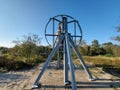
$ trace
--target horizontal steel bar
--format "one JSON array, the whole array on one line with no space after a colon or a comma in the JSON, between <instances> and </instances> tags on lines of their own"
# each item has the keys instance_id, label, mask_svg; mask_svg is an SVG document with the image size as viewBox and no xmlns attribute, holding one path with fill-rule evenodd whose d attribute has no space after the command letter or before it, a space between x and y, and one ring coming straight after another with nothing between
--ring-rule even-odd
<instances>
[{"instance_id":1,"label":"horizontal steel bar","mask_svg":"<svg viewBox=\"0 0 120 90\"><path fill-rule=\"evenodd\" d=\"M76 22L76 20L72 20L72 21L67 22L68 24L74 22Z\"/></svg>"},{"instance_id":2,"label":"horizontal steel bar","mask_svg":"<svg viewBox=\"0 0 120 90\"><path fill-rule=\"evenodd\" d=\"M71 37L81 37L83 36L71 35Z\"/></svg>"},{"instance_id":3,"label":"horizontal steel bar","mask_svg":"<svg viewBox=\"0 0 120 90\"><path fill-rule=\"evenodd\" d=\"M59 22L61 22L61 21L55 18L52 18L55 20Z\"/></svg>"},{"instance_id":4,"label":"horizontal steel bar","mask_svg":"<svg viewBox=\"0 0 120 90\"><path fill-rule=\"evenodd\" d=\"M45 36L59 36L61 35L49 34L45 34Z\"/></svg>"}]
</instances>

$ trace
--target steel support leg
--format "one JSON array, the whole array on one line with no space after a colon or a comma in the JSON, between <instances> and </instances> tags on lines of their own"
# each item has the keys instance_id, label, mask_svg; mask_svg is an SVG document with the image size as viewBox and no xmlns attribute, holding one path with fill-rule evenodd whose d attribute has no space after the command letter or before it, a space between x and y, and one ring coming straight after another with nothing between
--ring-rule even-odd
<instances>
[{"instance_id":1,"label":"steel support leg","mask_svg":"<svg viewBox=\"0 0 120 90\"><path fill-rule=\"evenodd\" d=\"M57 68L60 68L60 59L61 61L60 57L61 55L60 54L60 50L58 48L58 53L57 51L58 55L57 66Z\"/></svg>"},{"instance_id":2,"label":"steel support leg","mask_svg":"<svg viewBox=\"0 0 120 90\"><path fill-rule=\"evenodd\" d=\"M74 73L74 69L72 59L72 57L70 45L68 38L68 34L65 35L66 42L67 52L69 63L70 71L71 75L72 89L73 90L77 90L75 77Z\"/></svg>"},{"instance_id":3,"label":"steel support leg","mask_svg":"<svg viewBox=\"0 0 120 90\"><path fill-rule=\"evenodd\" d=\"M74 43L70 36L69 35L69 39L70 43L72 46L75 52L80 60L81 63L87 74L90 80L94 80L89 70L88 69L88 68L85 63L78 50L74 44Z\"/></svg>"},{"instance_id":4,"label":"steel support leg","mask_svg":"<svg viewBox=\"0 0 120 90\"><path fill-rule=\"evenodd\" d=\"M50 54L46 62L38 76L32 87L33 88L38 88L39 86L39 81L41 78L47 67L52 59L52 58L57 50L58 50L60 44L64 38L64 37L65 36L61 35L59 40L54 48Z\"/></svg>"},{"instance_id":5,"label":"steel support leg","mask_svg":"<svg viewBox=\"0 0 120 90\"><path fill-rule=\"evenodd\" d=\"M64 83L65 85L69 85L70 83L70 81L68 81L68 58L67 54L66 43L64 39Z\"/></svg>"}]
</instances>

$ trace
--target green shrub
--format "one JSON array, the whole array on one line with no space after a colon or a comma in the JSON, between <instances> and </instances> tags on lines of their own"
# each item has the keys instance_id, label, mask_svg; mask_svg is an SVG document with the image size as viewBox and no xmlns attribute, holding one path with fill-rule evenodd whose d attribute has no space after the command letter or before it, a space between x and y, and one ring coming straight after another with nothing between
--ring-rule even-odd
<instances>
[{"instance_id":1,"label":"green shrub","mask_svg":"<svg viewBox=\"0 0 120 90\"><path fill-rule=\"evenodd\" d=\"M2 72L6 72L12 70L19 70L19 69L31 67L32 65L25 63L22 61L20 61L8 59L4 57L0 57L0 66L1 70L0 71Z\"/></svg>"}]
</instances>

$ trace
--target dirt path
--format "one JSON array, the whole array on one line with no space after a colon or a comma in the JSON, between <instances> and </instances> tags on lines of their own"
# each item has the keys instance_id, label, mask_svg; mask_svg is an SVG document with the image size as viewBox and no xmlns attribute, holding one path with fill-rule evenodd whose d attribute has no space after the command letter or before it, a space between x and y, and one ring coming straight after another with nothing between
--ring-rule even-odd
<instances>
[{"instance_id":1,"label":"dirt path","mask_svg":"<svg viewBox=\"0 0 120 90\"><path fill-rule=\"evenodd\" d=\"M77 85L77 90L120 90L120 78L118 77L113 76L107 73L103 72L101 68L97 68L95 67L90 69L90 72L91 70L93 77L97 80L93 81L89 81L89 80L85 72L82 68L78 69L75 70L75 74ZM30 90L32 85L38 74L43 65L44 64L40 64L40 65L30 70L26 70L22 71L12 72L13 71L6 73L0 73L0 90ZM71 86L66 86L65 88L63 81L63 70L61 69L57 70L54 68L50 68L52 69L47 69L44 74L40 82L41 82L42 85L40 90L71 90ZM69 75L69 79L70 81L70 77ZM37 90L39 90L38 88Z\"/></svg>"}]
</instances>

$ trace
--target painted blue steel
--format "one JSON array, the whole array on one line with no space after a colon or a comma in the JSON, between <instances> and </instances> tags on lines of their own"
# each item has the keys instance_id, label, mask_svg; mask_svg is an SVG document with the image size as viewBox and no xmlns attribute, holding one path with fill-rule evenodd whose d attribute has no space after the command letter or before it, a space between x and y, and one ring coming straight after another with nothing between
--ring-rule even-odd
<instances>
[{"instance_id":1,"label":"painted blue steel","mask_svg":"<svg viewBox=\"0 0 120 90\"><path fill-rule=\"evenodd\" d=\"M69 63L70 71L71 75L72 89L73 90L77 90L75 77L74 73L74 69L72 59L72 57L70 45L69 43L70 43L68 39L69 37L68 38L68 33L66 33L65 36L66 44L67 48L67 52Z\"/></svg>"},{"instance_id":2,"label":"painted blue steel","mask_svg":"<svg viewBox=\"0 0 120 90\"><path fill-rule=\"evenodd\" d=\"M38 76L36 80L33 85L33 88L36 87L34 88L39 87L39 81L41 78L47 67L52 59L52 58L57 50L59 49L59 46L63 39L64 39L64 35L60 35L60 38L58 42L50 54L46 62Z\"/></svg>"},{"instance_id":3,"label":"painted blue steel","mask_svg":"<svg viewBox=\"0 0 120 90\"><path fill-rule=\"evenodd\" d=\"M67 52L66 43L66 39L64 39L64 84L67 85L69 83L68 78L68 59ZM62 32L64 32L64 36L66 32L67 33L68 32L67 19L66 17L62 17Z\"/></svg>"},{"instance_id":4,"label":"painted blue steel","mask_svg":"<svg viewBox=\"0 0 120 90\"><path fill-rule=\"evenodd\" d=\"M70 84L70 82L68 80L68 72L70 68L71 81L72 85L72 90L77 90L76 82L74 72L74 65L72 61L71 45L74 50L76 54L80 60L81 63L87 74L89 78L89 79L94 80L90 72L79 52L77 49L76 45L73 40L72 37L81 37L82 40L82 36L77 36L76 34L76 30L75 31L75 36L70 35L68 32L68 24L67 19L68 17L72 19L73 19L73 18L67 15L58 15L53 18L52 19L55 19L56 17L61 16L62 18L63 19L59 22L62 22L62 33L61 33L59 38L60 38L58 42L56 43L58 44L54 43L55 47L54 45L53 49L43 67L43 68L39 74L36 80L33 85L33 88L38 88L39 86L39 81L41 78L43 74L47 68L55 53L56 52L58 51L58 59L57 64L59 68L60 63L61 59L60 61L60 56L59 49L61 46L61 44L63 44L63 48L64 52L63 51L64 57L64 81L65 85ZM78 22L79 21L76 21L78 26L80 29L81 31L81 28ZM48 23L46 24L48 25L51 20L51 19L50 19ZM75 21L72 21L68 23L74 22ZM53 22L53 26L54 28L54 24ZM46 34L46 30L45 28L45 32ZM76 27L75 25L75 30L76 28ZM82 35L82 30L81 33ZM45 27L47 28L47 26Z\"/></svg>"},{"instance_id":5,"label":"painted blue steel","mask_svg":"<svg viewBox=\"0 0 120 90\"><path fill-rule=\"evenodd\" d=\"M74 18L68 15L62 14L60 15L53 16L55 17L53 18L59 17L63 17L68 18L68 17L72 19L74 19Z\"/></svg>"},{"instance_id":6,"label":"painted blue steel","mask_svg":"<svg viewBox=\"0 0 120 90\"><path fill-rule=\"evenodd\" d=\"M54 35L55 31L54 28L55 30L55 24L53 19L53 33ZM55 37L53 35L53 45L54 45L54 41L56 41L54 39ZM53 46L53 47L54 47L54 46Z\"/></svg>"},{"instance_id":7,"label":"painted blue steel","mask_svg":"<svg viewBox=\"0 0 120 90\"><path fill-rule=\"evenodd\" d=\"M88 76L90 80L94 80L89 70L88 69L88 68L85 63L82 57L74 44L74 43L70 36L69 37L69 41L75 52L78 57L79 58L82 65Z\"/></svg>"},{"instance_id":8,"label":"painted blue steel","mask_svg":"<svg viewBox=\"0 0 120 90\"><path fill-rule=\"evenodd\" d=\"M60 68L60 64L61 60L60 57L61 57L59 48L57 52L58 53L58 57L57 64L57 68Z\"/></svg>"},{"instance_id":9,"label":"painted blue steel","mask_svg":"<svg viewBox=\"0 0 120 90\"><path fill-rule=\"evenodd\" d=\"M47 42L49 45L54 47L54 44L53 45L49 43L51 42L48 41L48 37L51 36L54 38L56 35L55 36L54 28L55 22L54 21L56 21L60 23L64 23L63 22L61 19L61 18L65 18L72 19L65 23L67 24L72 23L76 23L76 26L73 28L78 27L78 30L80 33L79 37L78 35L79 39L79 43L75 43L77 47L79 45L80 45L82 38L82 30L80 25L78 21L74 18L68 15L62 14L61 15L57 15L52 18L50 18L45 27L45 33L44 31L45 37L45 38ZM51 21L52 22L53 21L53 32L50 36L50 34L47 34L47 28ZM76 38L76 35L73 35L74 38ZM54 41L54 40L53 38L53 43ZM48 28L48 30L49 30L49 29ZM75 30L75 29L74 28L74 30ZM75 41L76 41L76 40L75 39Z\"/></svg>"},{"instance_id":10,"label":"painted blue steel","mask_svg":"<svg viewBox=\"0 0 120 90\"><path fill-rule=\"evenodd\" d=\"M65 85L69 84L68 77L68 59L66 46L66 40L64 40L64 83Z\"/></svg>"}]
</instances>

